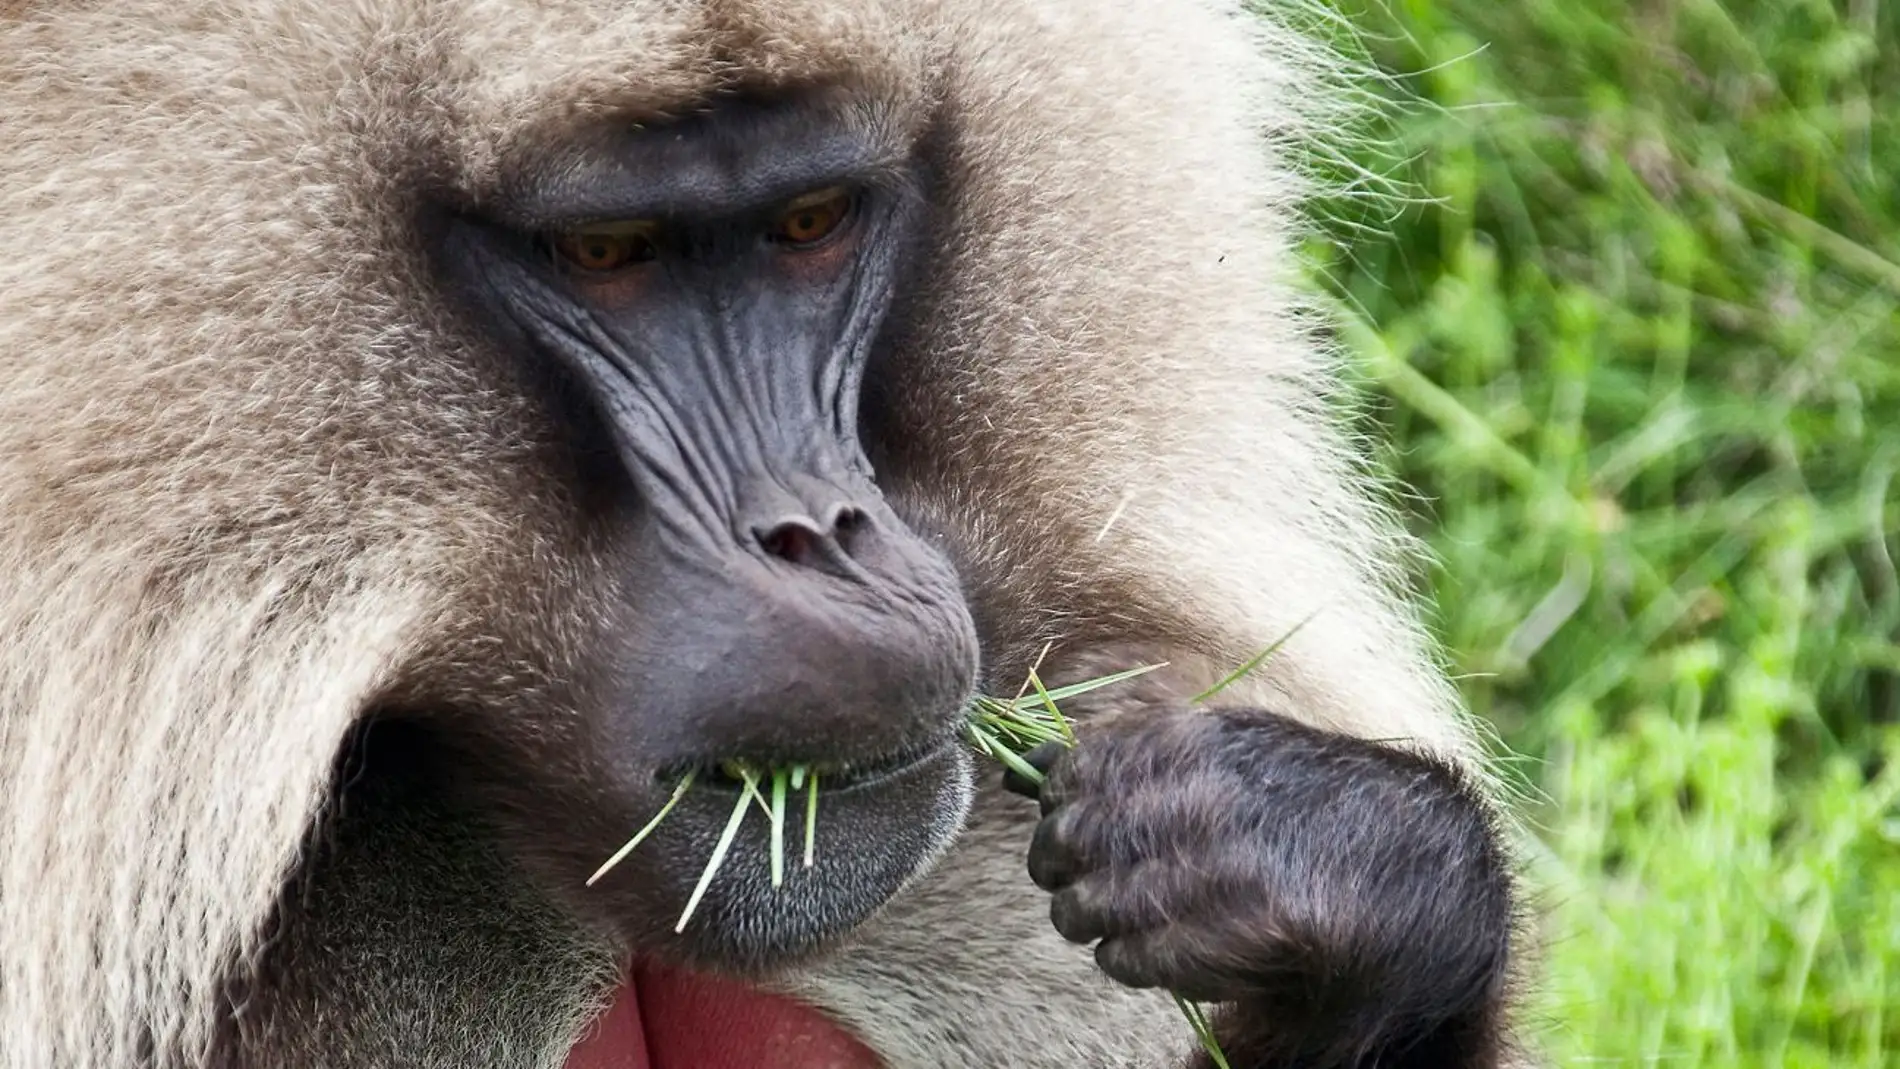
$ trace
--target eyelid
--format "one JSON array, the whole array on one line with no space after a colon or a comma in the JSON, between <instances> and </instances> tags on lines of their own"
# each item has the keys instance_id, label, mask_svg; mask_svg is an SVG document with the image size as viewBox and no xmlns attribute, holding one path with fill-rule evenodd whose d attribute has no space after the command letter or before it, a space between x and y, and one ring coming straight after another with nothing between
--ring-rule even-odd
<instances>
[{"instance_id":1,"label":"eyelid","mask_svg":"<svg viewBox=\"0 0 1900 1069\"><path fill-rule=\"evenodd\" d=\"M637 219L633 220L605 220L580 224L564 228L559 232L565 235L603 235L616 237L639 236L655 240L661 232L661 224L653 220Z\"/></svg>"},{"instance_id":2,"label":"eyelid","mask_svg":"<svg viewBox=\"0 0 1900 1069\"><path fill-rule=\"evenodd\" d=\"M854 190L849 186L841 184L828 187L804 194L789 201L779 210L781 215L790 214L807 208L830 203L837 200L854 196Z\"/></svg>"}]
</instances>

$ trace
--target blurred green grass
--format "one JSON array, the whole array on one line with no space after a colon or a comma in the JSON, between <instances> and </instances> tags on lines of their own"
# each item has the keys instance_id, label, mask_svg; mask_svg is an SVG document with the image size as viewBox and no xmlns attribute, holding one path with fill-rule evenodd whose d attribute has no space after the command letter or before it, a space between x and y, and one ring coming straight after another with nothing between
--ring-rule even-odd
<instances>
[{"instance_id":1,"label":"blurred green grass","mask_svg":"<svg viewBox=\"0 0 1900 1069\"><path fill-rule=\"evenodd\" d=\"M1412 517L1435 551L1438 622L1472 707L1500 731L1537 840L1529 870L1547 910L1540 982L1526 1026L1557 1065L1900 1067L1900 526L1900 0L1394 0L1390 8L1333 0L1374 62L1401 77L1404 105L1369 148L1368 167L1402 177L1427 199L1391 216L1392 204L1340 198L1313 250L1325 284L1358 317L1345 333L1397 471L1418 493Z\"/></svg>"}]
</instances>

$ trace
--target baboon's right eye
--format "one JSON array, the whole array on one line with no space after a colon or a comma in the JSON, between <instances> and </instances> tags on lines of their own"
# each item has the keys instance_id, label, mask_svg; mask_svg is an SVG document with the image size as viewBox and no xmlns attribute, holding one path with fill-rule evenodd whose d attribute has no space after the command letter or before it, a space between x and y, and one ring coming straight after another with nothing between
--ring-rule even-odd
<instances>
[{"instance_id":1,"label":"baboon's right eye","mask_svg":"<svg viewBox=\"0 0 1900 1069\"><path fill-rule=\"evenodd\" d=\"M611 272L625 267L655 259L658 251L652 226L644 222L595 227L558 234L551 239L552 248L567 263L584 271L598 273Z\"/></svg>"}]
</instances>

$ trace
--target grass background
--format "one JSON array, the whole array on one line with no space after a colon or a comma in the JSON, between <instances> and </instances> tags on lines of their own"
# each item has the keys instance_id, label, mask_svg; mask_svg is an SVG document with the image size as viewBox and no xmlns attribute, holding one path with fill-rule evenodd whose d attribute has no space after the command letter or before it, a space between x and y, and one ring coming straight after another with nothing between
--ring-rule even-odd
<instances>
[{"instance_id":1,"label":"grass background","mask_svg":"<svg viewBox=\"0 0 1900 1069\"><path fill-rule=\"evenodd\" d=\"M1531 873L1549 910L1542 986L1527 1022L1557 1065L1900 1067L1900 436L1900 0L1392 0L1392 7L1330 0L1409 99L1365 161L1423 195L1409 209L1343 198L1328 206L1328 235L1313 248L1323 281L1356 316L1345 332L1399 474L1419 493L1412 512L1441 563L1430 579L1465 695L1517 756L1509 765L1538 838Z\"/></svg>"}]
</instances>

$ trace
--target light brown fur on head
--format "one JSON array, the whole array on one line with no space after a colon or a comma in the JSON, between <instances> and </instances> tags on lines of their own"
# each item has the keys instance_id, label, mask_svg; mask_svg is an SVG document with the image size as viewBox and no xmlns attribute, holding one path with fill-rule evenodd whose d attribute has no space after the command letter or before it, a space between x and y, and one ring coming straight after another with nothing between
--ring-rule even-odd
<instances>
[{"instance_id":1,"label":"light brown fur on head","mask_svg":"<svg viewBox=\"0 0 1900 1069\"><path fill-rule=\"evenodd\" d=\"M195 1059L207 1045L233 965L255 955L327 797L339 747L363 712L417 687L532 690L563 671L563 635L584 626L600 563L564 489L560 434L436 291L416 229L431 200L477 205L530 153L603 118L656 119L723 89L847 85L879 120L947 139L954 221L934 256L941 289L909 332L891 408L907 442L885 458L894 499L959 538L995 682L1008 687L1046 640L1081 657L1190 634L1204 659L1180 685L1200 684L1307 621L1245 691L1321 724L1469 758L1475 753L1398 588L1404 546L1369 494L1335 412L1333 369L1291 291L1289 226L1300 185L1278 151L1307 132L1329 70L1310 43L1214 0L731 0L626 2L121 1L0 7L0 556L0 1065L18 1068ZM959 848L826 965L786 982L861 1028L893 1065L1152 1065L1183 1049L1184 1029L1166 998L1112 988L1048 929L1046 901L1020 877L1021 814L986 794ZM554 1066L597 990L606 952L550 919L531 975L480 1012L380 991L389 1041L511 1013L524 1021L514 1034L477 1037L438 1056ZM439 964L445 981L473 983L496 965L476 946ZM517 921L547 907L530 894L496 914ZM403 899L414 910L455 896L439 888ZM469 865L449 842L438 874Z\"/></svg>"}]
</instances>

